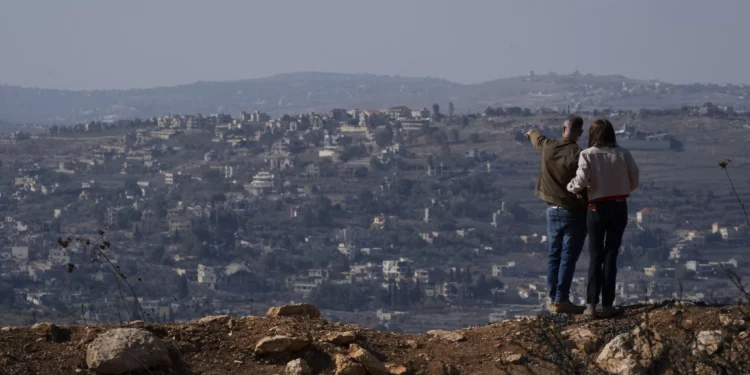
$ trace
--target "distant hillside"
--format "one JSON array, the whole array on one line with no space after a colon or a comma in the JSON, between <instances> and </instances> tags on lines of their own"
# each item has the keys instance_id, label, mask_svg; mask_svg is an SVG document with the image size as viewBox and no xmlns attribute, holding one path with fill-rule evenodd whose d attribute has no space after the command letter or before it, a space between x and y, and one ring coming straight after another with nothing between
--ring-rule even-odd
<instances>
[{"instance_id":1,"label":"distant hillside","mask_svg":"<svg viewBox=\"0 0 750 375\"><path fill-rule=\"evenodd\" d=\"M630 79L620 76L550 75L501 79L473 85L463 85L436 78L416 78L363 74L307 73L291 73L256 79L220 82L199 82L180 86L146 89L78 91L28 88L0 85L0 118L6 122L67 123L138 117L142 118L174 113L227 113L235 115L244 110L249 111L258 110L274 114L322 111L338 108L378 109L400 104L415 107L430 106L436 102L447 108L448 101L453 101L458 112L480 111L488 105L515 105L533 107L547 106L572 107L579 103L585 108L605 107L626 108L658 108L702 103L709 101L722 105L731 105L741 110L750 104L746 86L718 85L675 85Z\"/></svg>"}]
</instances>

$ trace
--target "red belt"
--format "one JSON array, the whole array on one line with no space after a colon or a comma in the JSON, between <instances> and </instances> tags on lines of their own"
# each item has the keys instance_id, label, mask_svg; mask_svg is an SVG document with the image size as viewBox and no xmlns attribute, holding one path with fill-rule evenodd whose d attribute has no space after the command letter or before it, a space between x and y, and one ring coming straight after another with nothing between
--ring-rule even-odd
<instances>
[{"instance_id":1,"label":"red belt","mask_svg":"<svg viewBox=\"0 0 750 375\"><path fill-rule=\"evenodd\" d=\"M625 195L620 195L622 196L612 196L599 198L590 202L589 207L589 211L597 211L597 208L595 203L600 202L617 201L621 202L625 202L629 196Z\"/></svg>"},{"instance_id":2,"label":"red belt","mask_svg":"<svg viewBox=\"0 0 750 375\"><path fill-rule=\"evenodd\" d=\"M628 196L629 195L620 195L618 196L612 196L599 198L595 200L590 201L592 202L609 201L623 201L627 200Z\"/></svg>"}]
</instances>

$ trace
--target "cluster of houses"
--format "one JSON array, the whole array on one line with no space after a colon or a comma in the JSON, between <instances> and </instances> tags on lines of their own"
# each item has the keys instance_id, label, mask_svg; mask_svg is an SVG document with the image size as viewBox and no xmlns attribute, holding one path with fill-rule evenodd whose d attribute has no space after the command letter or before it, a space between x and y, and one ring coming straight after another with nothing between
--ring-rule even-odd
<instances>
[{"instance_id":1,"label":"cluster of houses","mask_svg":"<svg viewBox=\"0 0 750 375\"><path fill-rule=\"evenodd\" d=\"M11 196L0 198L20 208L0 222L4 249L0 249L0 270L3 278L35 282L40 288L26 287L15 290L21 300L40 306L56 301L87 304L86 295L65 292L52 281L66 278L66 266L88 261L80 248L60 249L51 238L58 235L94 234L100 225L131 240L142 234L163 235L164 243L194 229L208 226L211 218L227 212L245 215L244 203L311 196L313 182L320 182L327 166L335 165L339 176L351 178L372 162L390 165L408 152L406 144L432 123L430 110L398 106L380 111L335 109L323 114L310 113L276 119L262 112L242 113L238 119L227 115L172 115L159 117L123 136L97 145L79 157L51 155L48 165L31 164L18 169ZM462 272L422 265L406 257L388 258L385 250L367 239L374 232L398 226L398 217L379 215L365 217L370 228L351 226L332 233L320 247L330 245L349 260L348 271L334 273L324 268L311 268L298 275L288 275L279 286L271 279L260 277L240 261L222 265L210 264L193 255L184 255L177 244L166 245L165 257L176 275L205 290L241 294L283 288L303 299L321 284L360 285L387 289L404 282L413 287L418 286L425 297L440 299L450 305L458 301L466 283L462 280L435 280L433 272ZM737 247L750 245L750 232L746 226L722 226L717 223L709 230L675 230L668 257L672 264L653 265L637 272L639 279L624 277L617 285L618 297L624 302L642 301L645 295L653 300L675 296L677 286L661 281L675 276L680 269L702 280L722 277L722 269L739 267L735 259L705 259L703 252L709 245L709 238L718 239L712 246ZM522 262L509 261L491 266L482 265L482 272L505 283L503 287L493 287L490 294L500 300L508 298L526 305L541 306L546 298L546 276L530 272ZM162 213L152 203L165 192L182 189L211 177L233 186L220 201L195 203L188 199L168 202ZM421 229L414 234L427 246L453 240L474 241L473 249L478 256L493 254L493 247L478 239L476 227L445 230ZM510 244L520 250L543 251L549 241L543 232L512 233ZM637 211L629 230L649 231L664 221L658 210L647 208ZM159 298L140 300L167 320L188 303ZM276 251L239 229L234 234L234 246L267 253ZM175 163L189 147L179 143L183 136L203 139L212 149L192 153L193 158ZM142 262L145 251L133 246L111 257L115 263ZM342 161L348 146L363 143L373 147L368 156ZM514 219L503 202L488 224L498 229ZM481 170L497 171L485 153L472 149L463 156L479 161ZM425 175L444 178L452 173L442 162L426 165ZM46 210L43 218L32 217L22 209L29 200ZM79 208L100 207L101 219L82 220ZM489 320L522 315L523 310L516 308L491 313ZM433 201L420 220L430 224L441 202ZM73 200L44 204L46 198L62 191ZM401 319L399 313L381 310L378 314L382 322ZM379 134L387 128L393 133L390 141L375 148ZM75 181L73 185L45 181L45 174ZM289 208L289 218L296 218L305 203L297 203ZM94 281L104 282L106 273L92 272L86 276ZM123 180L134 181L114 199L108 191L122 190ZM393 181L385 177L380 191L390 190ZM622 134L640 137L633 128L624 128ZM574 288L584 287L585 279L576 278ZM652 141L664 141L663 135L648 135ZM222 243L207 243L208 248L221 249ZM211 302L219 312L227 305Z\"/></svg>"}]
</instances>

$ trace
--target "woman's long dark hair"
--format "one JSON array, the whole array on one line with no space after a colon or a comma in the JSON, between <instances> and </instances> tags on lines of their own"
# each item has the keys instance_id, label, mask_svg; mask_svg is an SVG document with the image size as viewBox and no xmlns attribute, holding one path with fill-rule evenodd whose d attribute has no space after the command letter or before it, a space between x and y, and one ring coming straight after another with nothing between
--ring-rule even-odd
<instances>
[{"instance_id":1,"label":"woman's long dark hair","mask_svg":"<svg viewBox=\"0 0 750 375\"><path fill-rule=\"evenodd\" d=\"M606 119L598 119L591 125L588 137L588 147L617 147L616 137L614 128L610 121Z\"/></svg>"}]
</instances>

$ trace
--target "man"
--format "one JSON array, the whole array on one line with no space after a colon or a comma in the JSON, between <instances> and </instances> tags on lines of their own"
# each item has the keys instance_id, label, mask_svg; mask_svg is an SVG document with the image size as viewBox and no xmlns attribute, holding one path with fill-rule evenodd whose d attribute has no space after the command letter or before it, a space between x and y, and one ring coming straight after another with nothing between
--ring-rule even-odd
<instances>
[{"instance_id":1,"label":"man","mask_svg":"<svg viewBox=\"0 0 750 375\"><path fill-rule=\"evenodd\" d=\"M570 115L563 125L562 139L558 140L547 138L535 129L528 132L524 135L541 154L541 168L534 195L547 202L547 234L549 246L547 277L549 292L548 309L554 313L583 313L584 307L573 304L570 300L570 290L576 263L581 253L587 232L586 224L588 202L584 192L577 194L569 193L566 186L576 175L581 148L576 143L583 133L583 120L580 116Z\"/></svg>"}]
</instances>

